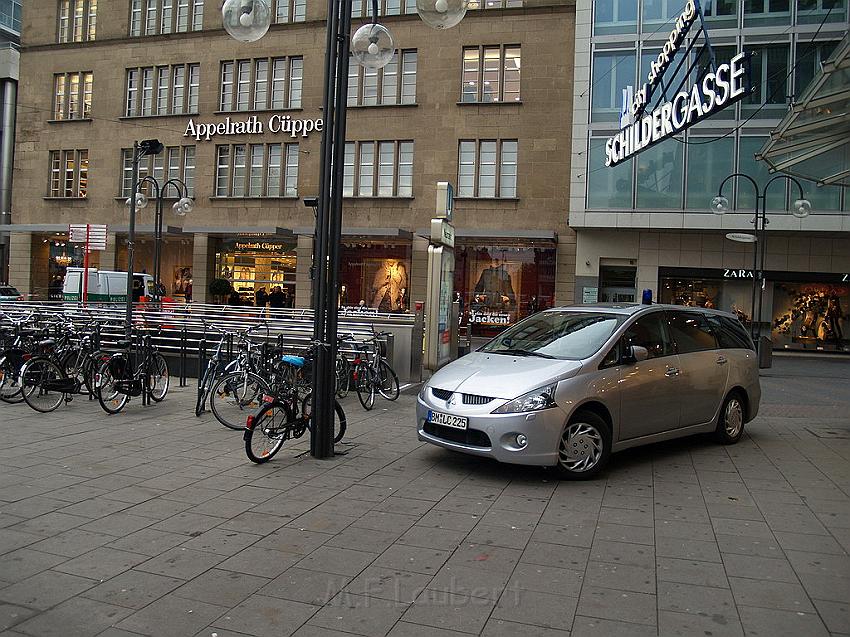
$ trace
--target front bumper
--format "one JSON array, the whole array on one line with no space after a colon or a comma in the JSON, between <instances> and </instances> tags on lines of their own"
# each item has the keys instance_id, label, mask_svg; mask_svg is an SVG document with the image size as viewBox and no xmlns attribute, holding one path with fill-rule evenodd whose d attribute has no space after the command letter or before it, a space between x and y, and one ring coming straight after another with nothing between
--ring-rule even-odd
<instances>
[{"instance_id":1,"label":"front bumper","mask_svg":"<svg viewBox=\"0 0 850 637\"><path fill-rule=\"evenodd\" d=\"M566 419L566 414L558 407L528 413L510 414L495 414L489 413L501 404L498 400L483 406L457 405L449 408L443 401L429 397L424 399L420 396L417 400L417 427L419 440L448 449L473 455L493 458L501 462L527 465L550 466L556 464L559 441ZM468 418L468 431L456 430L427 422L429 409ZM519 433L526 436L527 444L521 448L517 445L516 437Z\"/></svg>"}]
</instances>

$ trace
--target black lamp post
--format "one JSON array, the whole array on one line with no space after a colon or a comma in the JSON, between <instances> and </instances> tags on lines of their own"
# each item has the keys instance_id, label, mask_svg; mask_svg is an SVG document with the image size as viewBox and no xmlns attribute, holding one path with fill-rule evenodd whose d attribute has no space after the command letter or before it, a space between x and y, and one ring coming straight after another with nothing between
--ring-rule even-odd
<instances>
[{"instance_id":1,"label":"black lamp post","mask_svg":"<svg viewBox=\"0 0 850 637\"><path fill-rule=\"evenodd\" d=\"M169 186L173 186L177 190L178 199L173 206L174 213L179 216L184 216L194 208L194 201L188 195L188 187L180 178L172 178L160 185L158 180L151 176L146 176L136 183L136 192L141 190L142 184L147 183L153 187L156 200L156 206L154 230L155 243L154 266L154 296L157 301L161 300L160 286L161 280L161 260L163 235L164 201ZM137 205L137 209L145 207Z\"/></svg>"},{"instance_id":2,"label":"black lamp post","mask_svg":"<svg viewBox=\"0 0 850 637\"><path fill-rule=\"evenodd\" d=\"M377 23L379 5L377 0L371 0L372 9L371 24L362 25L351 37L352 0L327 0L327 18L323 105L323 122L320 157L320 182L317 206L314 260L315 274L313 292L314 323L313 339L319 343L314 360L311 450L312 457L323 458L334 456L333 431L335 382L334 363L337 353L338 295L342 210L342 195L349 58L350 54L363 67L378 69L389 63L395 52L395 44L389 30ZM268 0L225 0L222 6L223 27L235 39L246 42L256 41L266 33L272 20ZM417 12L424 22L435 29L450 28L459 23L467 11L467 0L416 0Z\"/></svg>"},{"instance_id":3,"label":"black lamp post","mask_svg":"<svg viewBox=\"0 0 850 637\"><path fill-rule=\"evenodd\" d=\"M164 149L163 143L156 139L148 139L140 142L134 141L133 149L132 174L131 182L133 187L127 202L129 210L128 245L126 302L125 317L125 338L130 339L132 335L133 287L136 209L140 203L142 208L148 201L143 194L138 192L137 186L139 170L139 164L142 157L161 153Z\"/></svg>"},{"instance_id":4,"label":"black lamp post","mask_svg":"<svg viewBox=\"0 0 850 637\"><path fill-rule=\"evenodd\" d=\"M796 178L786 175L777 175L772 178L760 189L755 179L749 175L742 173L732 173L721 182L717 196L713 198L711 205L712 211L716 214L724 214L730 210L729 200L723 194L723 188L729 180L739 177L747 180L752 184L756 198L753 221L754 227L754 247L753 282L751 300L751 336L755 342L760 353L761 319L763 304L764 278L766 251L766 227L769 222L767 218L767 205L766 201L767 191L771 184L778 181L791 182L796 185L800 196L794 203L792 214L799 218L806 218L811 212L811 203L805 199L803 189L800 183ZM757 287L758 291L758 310L756 306Z\"/></svg>"}]
</instances>

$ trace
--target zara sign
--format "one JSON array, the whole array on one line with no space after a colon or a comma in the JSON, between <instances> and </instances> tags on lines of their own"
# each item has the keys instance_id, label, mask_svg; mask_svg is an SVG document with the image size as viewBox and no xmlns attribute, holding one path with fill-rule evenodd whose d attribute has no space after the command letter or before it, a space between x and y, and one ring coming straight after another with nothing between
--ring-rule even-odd
<instances>
[{"instance_id":1,"label":"zara sign","mask_svg":"<svg viewBox=\"0 0 850 637\"><path fill-rule=\"evenodd\" d=\"M689 0L657 58L651 65L646 82L631 99L621 130L606 141L605 166L613 167L655 144L684 131L689 127L744 98L749 93L749 53L740 52L727 63L720 64L687 90L680 91L670 99L659 104L649 114L645 111L655 90L674 58L696 18L703 19L698 0Z\"/></svg>"}]
</instances>

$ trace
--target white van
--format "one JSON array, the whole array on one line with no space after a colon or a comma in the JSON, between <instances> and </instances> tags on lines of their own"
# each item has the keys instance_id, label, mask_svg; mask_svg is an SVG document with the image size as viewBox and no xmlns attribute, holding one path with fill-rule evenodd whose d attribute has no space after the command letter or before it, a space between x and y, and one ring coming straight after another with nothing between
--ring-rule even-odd
<instances>
[{"instance_id":1,"label":"white van","mask_svg":"<svg viewBox=\"0 0 850 637\"><path fill-rule=\"evenodd\" d=\"M87 300L94 302L126 302L127 296L127 272L104 271L88 268L88 279ZM66 272L63 288L63 301L78 301L82 300L83 267L69 267ZM152 297L154 293L153 278L151 274L133 273L133 301L138 302L142 296Z\"/></svg>"}]
</instances>

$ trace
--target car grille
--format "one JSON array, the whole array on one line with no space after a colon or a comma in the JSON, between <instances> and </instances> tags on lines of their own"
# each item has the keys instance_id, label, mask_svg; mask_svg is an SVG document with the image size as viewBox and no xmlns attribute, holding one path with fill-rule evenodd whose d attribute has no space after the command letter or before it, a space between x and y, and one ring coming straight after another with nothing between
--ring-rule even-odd
<instances>
[{"instance_id":1,"label":"car grille","mask_svg":"<svg viewBox=\"0 0 850 637\"><path fill-rule=\"evenodd\" d=\"M461 394L463 404L472 405L483 405L495 400L491 397L469 394ZM432 395L441 400L448 401L454 392L448 390L431 387Z\"/></svg>"},{"instance_id":2,"label":"car grille","mask_svg":"<svg viewBox=\"0 0 850 637\"><path fill-rule=\"evenodd\" d=\"M449 390L440 389L432 387L431 390L432 394L438 399L446 401L452 396L453 392Z\"/></svg>"},{"instance_id":3,"label":"car grille","mask_svg":"<svg viewBox=\"0 0 850 637\"><path fill-rule=\"evenodd\" d=\"M494 398L485 396L474 395L470 394L462 394L462 400L464 404L475 405L481 405L486 404L494 400Z\"/></svg>"},{"instance_id":4,"label":"car grille","mask_svg":"<svg viewBox=\"0 0 850 637\"><path fill-rule=\"evenodd\" d=\"M423 428L426 433L440 439L465 445L483 448L491 448L491 442L486 433L472 429L461 430L426 422Z\"/></svg>"}]
</instances>

